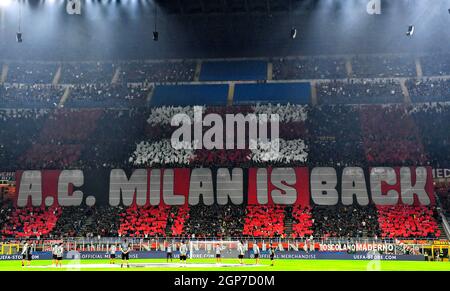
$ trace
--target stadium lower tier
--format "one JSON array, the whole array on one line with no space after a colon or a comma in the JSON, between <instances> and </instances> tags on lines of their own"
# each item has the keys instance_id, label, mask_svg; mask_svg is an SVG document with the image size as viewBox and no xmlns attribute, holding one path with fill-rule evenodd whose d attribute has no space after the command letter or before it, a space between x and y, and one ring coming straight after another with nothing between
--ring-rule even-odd
<instances>
[{"instance_id":1,"label":"stadium lower tier","mask_svg":"<svg viewBox=\"0 0 450 291\"><path fill-rule=\"evenodd\" d=\"M310 207L288 206L227 205L223 206L216 205L208 206L157 207L153 206L143 207L112 207L100 206L92 207L12 208L5 205L0 212L0 228L2 239L11 238L23 239L28 238L93 237L101 236L106 237L124 236L129 237L184 237L207 238L252 237L308 238L312 235L316 238L341 237L361 238L365 237L384 238L437 238L441 236L439 216L434 207L401 205L393 206L335 206L331 207L317 206Z\"/></svg>"}]
</instances>

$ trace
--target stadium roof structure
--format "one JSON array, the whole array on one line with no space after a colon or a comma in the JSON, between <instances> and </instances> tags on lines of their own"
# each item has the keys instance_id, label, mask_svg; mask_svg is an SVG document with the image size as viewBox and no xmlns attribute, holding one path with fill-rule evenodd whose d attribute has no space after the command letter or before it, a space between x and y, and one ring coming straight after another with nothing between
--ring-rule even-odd
<instances>
[{"instance_id":1,"label":"stadium roof structure","mask_svg":"<svg viewBox=\"0 0 450 291\"><path fill-rule=\"evenodd\" d=\"M190 15L195 14L244 14L248 13L255 14L259 13L264 14L268 14L280 12L285 12L296 11L301 7L304 9L312 9L317 4L318 0L167 0L157 0L156 2L167 14L186 14Z\"/></svg>"}]
</instances>

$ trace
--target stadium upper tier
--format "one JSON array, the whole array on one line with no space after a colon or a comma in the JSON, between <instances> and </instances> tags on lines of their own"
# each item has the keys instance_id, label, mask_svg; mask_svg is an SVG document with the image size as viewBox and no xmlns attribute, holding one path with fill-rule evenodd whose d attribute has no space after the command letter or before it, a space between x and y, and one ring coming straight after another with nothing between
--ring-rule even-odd
<instances>
[{"instance_id":1,"label":"stadium upper tier","mask_svg":"<svg viewBox=\"0 0 450 291\"><path fill-rule=\"evenodd\" d=\"M419 56L389 55L357 56L288 57L279 59L211 60L136 61L109 63L90 62L68 63L24 62L0 62L1 71L0 86L0 106L6 108L24 107L31 108L41 108L58 106L73 107L132 107L174 105L221 105L262 103L327 104L370 104L450 101L450 55L423 55Z\"/></svg>"},{"instance_id":2,"label":"stadium upper tier","mask_svg":"<svg viewBox=\"0 0 450 291\"><path fill-rule=\"evenodd\" d=\"M272 165L301 166L380 166L429 165L437 168L450 167L450 124L450 105L441 103L428 104L354 105L270 105L205 107L205 114L216 113L222 116L229 113L277 113L279 117L280 154L270 159L262 159L264 152L258 148L250 149L247 143L245 149L214 149L173 150L170 141L172 134L177 128L170 125L171 117L180 112L193 114L193 107L166 107L123 109L0 109L0 132L1 138L0 162L2 170L33 169L64 169L71 168L94 169L103 168L164 167L235 166L246 167Z\"/></svg>"}]
</instances>

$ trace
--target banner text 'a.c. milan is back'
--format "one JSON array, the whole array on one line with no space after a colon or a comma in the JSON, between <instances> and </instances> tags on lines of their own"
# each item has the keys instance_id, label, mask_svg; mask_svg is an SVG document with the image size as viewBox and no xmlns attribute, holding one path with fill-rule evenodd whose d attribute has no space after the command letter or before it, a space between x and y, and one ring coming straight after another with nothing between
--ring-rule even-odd
<instances>
[{"instance_id":1,"label":"banner text 'a.c. milan is back'","mask_svg":"<svg viewBox=\"0 0 450 291\"><path fill-rule=\"evenodd\" d=\"M434 204L432 168L426 167L376 167L365 169L358 167L335 168L329 167L285 167L281 168L211 168L139 169L126 171L121 169L83 171L79 170L45 170L17 171L16 176L17 184L15 202L18 207L33 206L78 206L84 204L89 206L96 205L126 206L135 205L141 206L152 205L196 205L200 203L207 205L244 204L268 204L308 206L312 204L319 205L353 204L366 205L370 203L377 205L394 205L398 204L419 205L427 205Z\"/></svg>"}]
</instances>

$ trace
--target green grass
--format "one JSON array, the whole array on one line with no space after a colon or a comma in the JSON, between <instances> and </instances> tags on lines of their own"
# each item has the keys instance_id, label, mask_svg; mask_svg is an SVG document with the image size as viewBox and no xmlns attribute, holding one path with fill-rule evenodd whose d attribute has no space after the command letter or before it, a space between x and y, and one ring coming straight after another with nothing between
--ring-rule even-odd
<instances>
[{"instance_id":1,"label":"green grass","mask_svg":"<svg viewBox=\"0 0 450 291\"><path fill-rule=\"evenodd\" d=\"M330 270L341 271L362 271L375 269L385 271L450 271L450 262L418 262L396 261L379 261L375 262L367 261L322 260L309 260L282 259L275 261L275 266L272 267L269 260L260 260L262 266L250 267L218 267L182 268L178 267L140 268L131 268L127 269L113 268L81 268L81 270L98 271L122 271L126 270L143 271L242 271L326 271ZM0 261L0 271L20 270L33 271L68 270L64 266L72 261L63 261L63 267L59 269L53 267L43 268L21 268L21 261ZM139 260L131 260L130 263L164 263L165 259L141 259ZM188 264L199 263L215 264L215 259L195 259L188 260ZM80 264L108 264L109 260L83 260ZM51 261L32 261L31 266L47 266L51 265ZM222 263L234 264L238 263L236 259L224 259ZM254 259L246 259L245 264L254 264ZM115 262L120 265L120 260Z\"/></svg>"}]
</instances>

